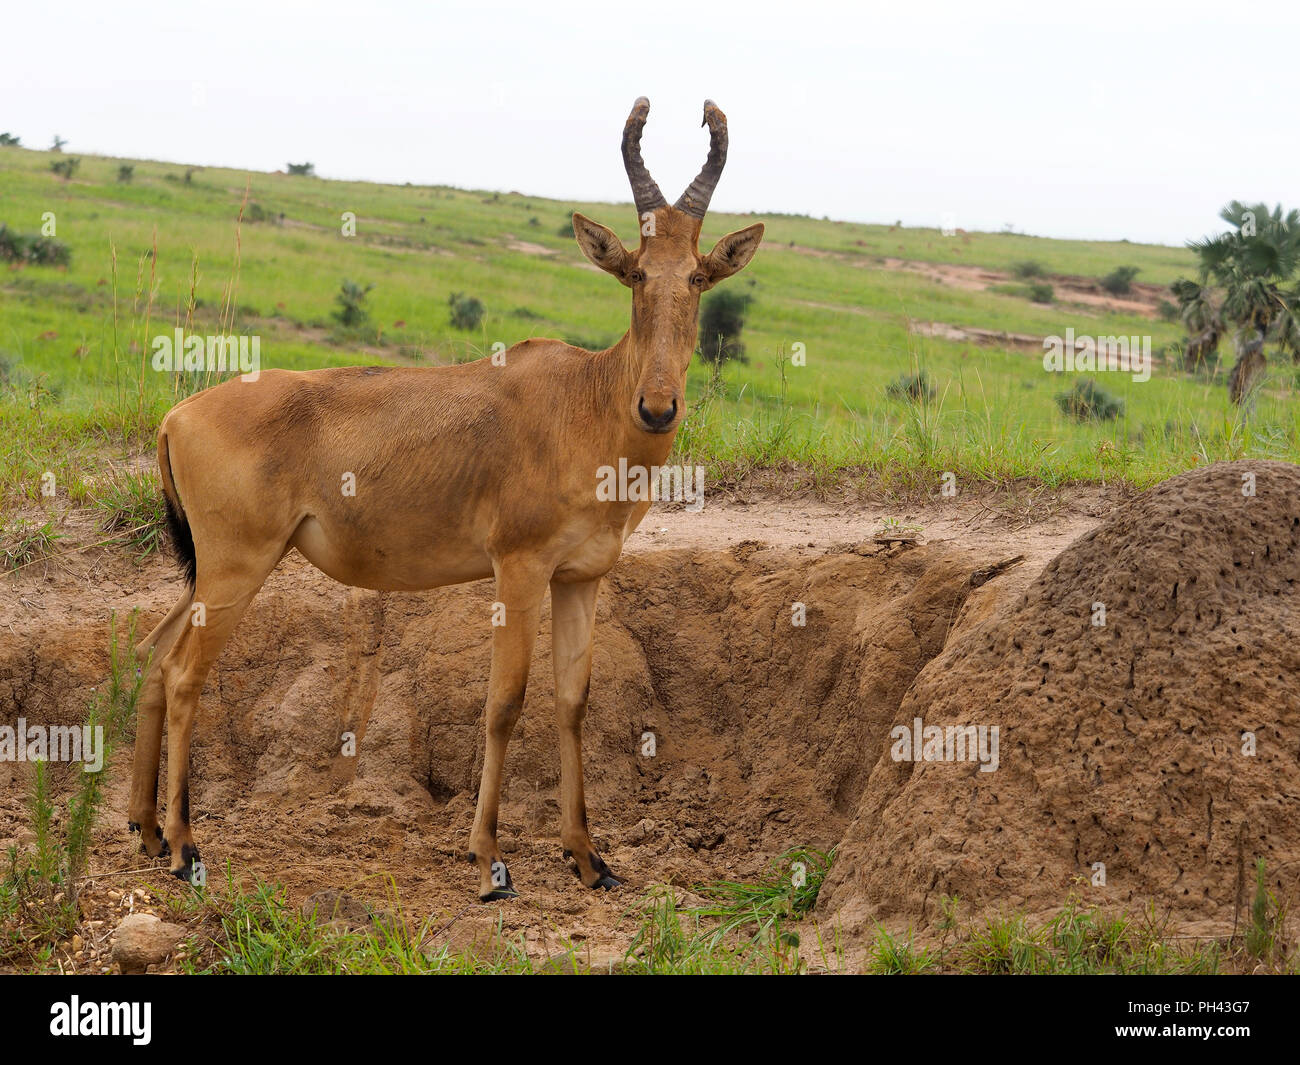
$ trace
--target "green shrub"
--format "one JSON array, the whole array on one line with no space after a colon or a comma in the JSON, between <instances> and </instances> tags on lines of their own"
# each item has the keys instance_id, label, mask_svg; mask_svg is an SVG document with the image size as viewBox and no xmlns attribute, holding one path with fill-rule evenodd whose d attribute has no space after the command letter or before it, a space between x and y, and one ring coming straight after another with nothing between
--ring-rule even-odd
<instances>
[{"instance_id":1,"label":"green shrub","mask_svg":"<svg viewBox=\"0 0 1300 1065\"><path fill-rule=\"evenodd\" d=\"M287 171L289 175L308 176L315 176L314 164L310 162L298 163L287 163Z\"/></svg>"},{"instance_id":2,"label":"green shrub","mask_svg":"<svg viewBox=\"0 0 1300 1065\"><path fill-rule=\"evenodd\" d=\"M459 293L452 293L449 299L451 325L457 329L470 331L479 328L485 314L485 306L477 298Z\"/></svg>"},{"instance_id":3,"label":"green shrub","mask_svg":"<svg viewBox=\"0 0 1300 1065\"><path fill-rule=\"evenodd\" d=\"M50 169L56 174L62 177L66 181L71 179L79 167L80 163L79 158L71 157L65 159L52 162Z\"/></svg>"},{"instance_id":4,"label":"green shrub","mask_svg":"<svg viewBox=\"0 0 1300 1065\"><path fill-rule=\"evenodd\" d=\"M1122 400L1107 393L1092 378L1079 378L1068 391L1057 394L1056 401L1064 413L1080 421L1106 421L1113 420L1124 413L1124 404Z\"/></svg>"},{"instance_id":5,"label":"green shrub","mask_svg":"<svg viewBox=\"0 0 1300 1065\"><path fill-rule=\"evenodd\" d=\"M69 266L71 259L71 249L65 244L51 237L36 235L30 236L21 234L8 228L6 224L0 222L0 259L11 262L40 265Z\"/></svg>"},{"instance_id":6,"label":"green shrub","mask_svg":"<svg viewBox=\"0 0 1300 1065\"><path fill-rule=\"evenodd\" d=\"M1052 285L1042 282L1031 282L1027 287L1028 298L1035 303L1046 304L1052 303L1054 299L1054 290Z\"/></svg>"},{"instance_id":7,"label":"green shrub","mask_svg":"<svg viewBox=\"0 0 1300 1065\"><path fill-rule=\"evenodd\" d=\"M1127 295L1131 290L1132 282L1139 272L1139 268L1128 266L1121 266L1116 268L1100 280L1101 287L1107 292L1113 295Z\"/></svg>"},{"instance_id":8,"label":"green shrub","mask_svg":"<svg viewBox=\"0 0 1300 1065\"><path fill-rule=\"evenodd\" d=\"M245 217L252 223L265 223L275 225L282 225L284 218L284 214L265 209L262 205L256 202L251 202Z\"/></svg>"},{"instance_id":9,"label":"green shrub","mask_svg":"<svg viewBox=\"0 0 1300 1065\"><path fill-rule=\"evenodd\" d=\"M358 283L344 279L335 300L339 305L339 309L332 312L332 316L345 327L354 327L364 324L369 318L368 312L363 306L366 295L375 287L372 283L363 287Z\"/></svg>"},{"instance_id":10,"label":"green shrub","mask_svg":"<svg viewBox=\"0 0 1300 1065\"><path fill-rule=\"evenodd\" d=\"M926 371L922 369L915 373L901 375L887 386L886 393L889 397L914 402L931 402L935 397L936 391Z\"/></svg>"},{"instance_id":11,"label":"green shrub","mask_svg":"<svg viewBox=\"0 0 1300 1065\"><path fill-rule=\"evenodd\" d=\"M1042 264L1034 260L1022 260L1012 264L1012 272L1015 277L1024 280L1039 278L1046 276L1046 271Z\"/></svg>"},{"instance_id":12,"label":"green shrub","mask_svg":"<svg viewBox=\"0 0 1300 1065\"><path fill-rule=\"evenodd\" d=\"M134 165L123 164L119 166L117 174L117 183L132 183L134 174Z\"/></svg>"}]
</instances>

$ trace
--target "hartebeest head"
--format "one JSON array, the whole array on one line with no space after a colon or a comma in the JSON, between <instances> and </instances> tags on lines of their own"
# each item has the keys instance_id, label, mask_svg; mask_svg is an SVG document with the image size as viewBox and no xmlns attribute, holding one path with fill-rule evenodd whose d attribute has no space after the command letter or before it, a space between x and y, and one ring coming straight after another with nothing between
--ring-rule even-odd
<instances>
[{"instance_id":1,"label":"hartebeest head","mask_svg":"<svg viewBox=\"0 0 1300 1065\"><path fill-rule=\"evenodd\" d=\"M622 151L640 224L641 242L636 252L627 249L612 230L577 213L572 216L577 242L588 259L633 290L632 322L628 338L641 372L629 405L635 428L650 433L670 433L685 415L685 377L695 345L700 294L744 267L752 258L763 236L764 226L758 223L722 237L707 255L700 255L698 242L704 216L726 160L728 142L726 116L711 100L704 103L704 123L710 127L710 150L703 169L673 206L668 205L641 158L640 142L650 103L644 96L635 102L623 132Z\"/></svg>"}]
</instances>

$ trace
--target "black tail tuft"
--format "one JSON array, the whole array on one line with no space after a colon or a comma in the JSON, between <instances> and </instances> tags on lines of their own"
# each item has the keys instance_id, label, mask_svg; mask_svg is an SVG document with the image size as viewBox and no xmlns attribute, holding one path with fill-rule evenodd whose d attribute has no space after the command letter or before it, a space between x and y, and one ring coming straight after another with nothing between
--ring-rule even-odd
<instances>
[{"instance_id":1,"label":"black tail tuft","mask_svg":"<svg viewBox=\"0 0 1300 1065\"><path fill-rule=\"evenodd\" d=\"M173 551L187 582L191 589L195 588L196 578L196 554L190 526L182 511L176 506L168 496L164 493L167 526Z\"/></svg>"}]
</instances>

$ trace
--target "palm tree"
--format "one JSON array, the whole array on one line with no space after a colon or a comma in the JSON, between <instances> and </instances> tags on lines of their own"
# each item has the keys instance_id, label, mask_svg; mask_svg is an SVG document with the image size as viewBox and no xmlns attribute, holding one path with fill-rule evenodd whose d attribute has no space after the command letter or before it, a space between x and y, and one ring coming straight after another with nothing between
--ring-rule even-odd
<instances>
[{"instance_id":1,"label":"palm tree","mask_svg":"<svg viewBox=\"0 0 1300 1065\"><path fill-rule=\"evenodd\" d=\"M1261 385L1266 369L1265 343L1270 343L1300 362L1300 285L1295 276L1300 267L1300 210L1292 210L1284 216L1280 205L1271 210L1264 204L1247 205L1235 200L1219 213L1232 227L1229 231L1188 244L1200 259L1200 284L1181 278L1171 286L1190 337L1187 348L1188 363L1199 366L1216 348L1227 327L1233 327L1237 359L1229 378L1229 397L1240 406ZM1222 301L1215 308L1212 290L1222 290Z\"/></svg>"}]
</instances>

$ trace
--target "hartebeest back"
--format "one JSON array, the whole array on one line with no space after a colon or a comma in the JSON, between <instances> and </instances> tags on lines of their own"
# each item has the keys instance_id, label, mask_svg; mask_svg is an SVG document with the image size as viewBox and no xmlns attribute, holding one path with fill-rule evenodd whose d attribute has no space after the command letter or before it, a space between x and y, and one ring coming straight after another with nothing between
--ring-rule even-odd
<instances>
[{"instance_id":1,"label":"hartebeest back","mask_svg":"<svg viewBox=\"0 0 1300 1065\"><path fill-rule=\"evenodd\" d=\"M699 294L749 263L764 233L761 223L725 236L704 256L697 250L702 221L727 156L726 118L711 101L703 111L712 142L705 167L674 206L669 207L640 159L640 136L650 107L643 97L635 103L623 133L623 155L641 225L640 246L630 251L609 229L575 213L574 235L587 258L632 289L631 328L613 348L593 353L555 340L526 340L496 359L439 368L349 368L299 372L271 371L221 384L182 401L165 416L158 437L159 467L172 536L189 578L187 591L137 650L153 657L139 706L130 818L152 857L170 850L172 872L188 880L199 857L190 830L189 747L197 703L205 678L243 613L277 563L292 547L338 582L373 589L418 590L494 576L505 623L494 626L487 700L485 757L469 851L480 872L479 896L487 901L515 893L496 839L504 751L521 710L543 597L550 586L562 798L561 841L586 886L608 888L619 884L592 845L587 824L581 766L581 725L587 705L597 587L650 505L648 499L601 500L595 488L600 467L663 465L685 412L684 380L695 345ZM156 802L164 709L169 737L166 834L158 826Z\"/></svg>"}]
</instances>

